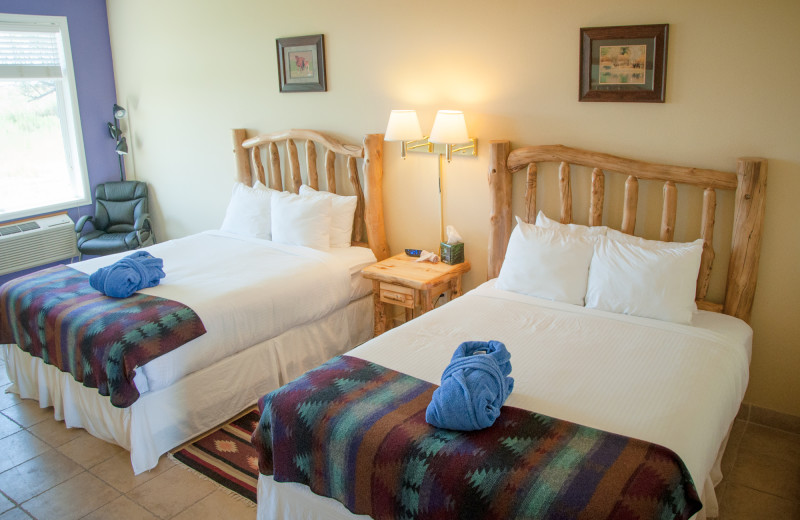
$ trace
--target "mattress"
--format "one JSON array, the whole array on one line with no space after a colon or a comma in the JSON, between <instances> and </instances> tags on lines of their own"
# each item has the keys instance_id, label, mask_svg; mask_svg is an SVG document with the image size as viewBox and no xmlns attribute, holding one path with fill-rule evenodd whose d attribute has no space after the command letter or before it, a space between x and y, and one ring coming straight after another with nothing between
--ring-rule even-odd
<instances>
[{"instance_id":1,"label":"mattress","mask_svg":"<svg viewBox=\"0 0 800 520\"><path fill-rule=\"evenodd\" d=\"M206 334L138 368L134 380L140 394L166 388L187 375L211 365L244 349L274 337L296 326L317 320L369 293L371 288L359 274L363 267L376 261L371 249L360 247L335 249L325 252L236 235L219 231L207 231L145 248L153 255L163 259L166 276L159 285L141 292L181 302L191 308L199 315L207 330ZM72 264L73 268L88 274L130 253L120 253Z\"/></svg>"},{"instance_id":2,"label":"mattress","mask_svg":"<svg viewBox=\"0 0 800 520\"><path fill-rule=\"evenodd\" d=\"M506 404L658 444L674 450L685 463L705 504L701 516L717 514L713 486L719 481L718 460L747 386L753 330L741 320L722 314L698 311L691 326L611 313L543 300L496 289L492 280L448 304L384 334L348 353L436 384L459 343L466 340L501 340L511 352L515 387ZM317 496L298 484L280 484L262 475L259 480L259 518L303 517L308 518L352 517L337 501Z\"/></svg>"}]
</instances>

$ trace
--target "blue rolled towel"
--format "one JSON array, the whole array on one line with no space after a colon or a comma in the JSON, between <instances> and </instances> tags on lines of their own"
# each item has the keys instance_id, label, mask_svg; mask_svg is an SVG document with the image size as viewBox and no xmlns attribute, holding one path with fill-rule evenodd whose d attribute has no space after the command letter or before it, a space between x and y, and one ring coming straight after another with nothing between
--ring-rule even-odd
<instances>
[{"instance_id":1,"label":"blue rolled towel","mask_svg":"<svg viewBox=\"0 0 800 520\"><path fill-rule=\"evenodd\" d=\"M137 251L108 266L99 269L90 275L89 280L91 287L110 297L121 298L127 298L139 290L158 285L161 278L166 276L163 270L163 260L155 257L145 251Z\"/></svg>"},{"instance_id":2,"label":"blue rolled towel","mask_svg":"<svg viewBox=\"0 0 800 520\"><path fill-rule=\"evenodd\" d=\"M487 342L470 341L460 344L443 374L440 387L434 391L431 402L426 411L426 421L436 427L454 430L469 431L481 429L491 426L499 416L501 407L513 389L514 381L509 375L511 371L510 354L502 342L492 340Z\"/></svg>"}]
</instances>

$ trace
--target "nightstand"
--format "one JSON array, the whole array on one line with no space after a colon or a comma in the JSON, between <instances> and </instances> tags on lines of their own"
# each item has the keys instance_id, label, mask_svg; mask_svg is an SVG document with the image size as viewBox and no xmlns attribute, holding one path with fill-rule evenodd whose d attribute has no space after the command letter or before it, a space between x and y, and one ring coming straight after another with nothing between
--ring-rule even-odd
<instances>
[{"instance_id":1,"label":"nightstand","mask_svg":"<svg viewBox=\"0 0 800 520\"><path fill-rule=\"evenodd\" d=\"M395 305L404 307L407 321L432 309L438 296L447 291L451 292L450 300L460 296L462 292L461 279L463 274L469 271L471 267L468 261L453 265L443 263L417 262L415 258L402 253L362 269L362 276L373 281L375 317L374 329L375 337L390 329L386 305Z\"/></svg>"}]
</instances>

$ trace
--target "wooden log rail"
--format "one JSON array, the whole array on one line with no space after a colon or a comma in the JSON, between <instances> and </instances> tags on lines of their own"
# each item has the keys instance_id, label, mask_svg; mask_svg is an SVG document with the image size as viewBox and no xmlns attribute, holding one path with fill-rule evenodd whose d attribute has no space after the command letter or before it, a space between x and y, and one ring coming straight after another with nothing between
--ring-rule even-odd
<instances>
[{"instance_id":1,"label":"wooden log rail","mask_svg":"<svg viewBox=\"0 0 800 520\"><path fill-rule=\"evenodd\" d=\"M526 170L525 217L526 222L535 222L538 163L549 162L559 163L558 171L561 223L573 222L573 206L570 164L591 168L591 190L589 202L589 226L602 225L605 200L605 171L614 172L627 176L624 186L621 232L634 234L639 203L639 179L663 182L660 233L660 241L673 241L678 208L678 192L676 184L685 184L703 189L703 204L700 221L699 237L703 239L703 250L696 288L698 308L728 313L748 321L755 288L763 220L767 162L759 158L739 158L737 173L705 169L656 164L556 145L523 147L511 151L508 141L492 141L489 180L492 196L488 274L490 278L496 277L501 267L512 226L511 201L511 173ZM736 190L732 247L724 304L705 301L714 258L713 239L716 208L716 193L717 189Z\"/></svg>"}]
</instances>

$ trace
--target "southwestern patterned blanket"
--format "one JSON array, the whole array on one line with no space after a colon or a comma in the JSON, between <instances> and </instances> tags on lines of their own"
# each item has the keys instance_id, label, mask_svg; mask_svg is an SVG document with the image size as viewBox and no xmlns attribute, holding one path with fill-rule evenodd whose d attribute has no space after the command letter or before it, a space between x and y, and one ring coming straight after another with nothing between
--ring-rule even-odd
<instances>
[{"instance_id":1,"label":"southwestern patterned blanket","mask_svg":"<svg viewBox=\"0 0 800 520\"><path fill-rule=\"evenodd\" d=\"M308 485L313 492L339 500L352 512L380 519L477 519L687 519L702 507L690 475L677 455L664 447L506 406L493 427L473 432L460 432L434 428L425 422L425 412L435 385L357 358L340 356L260 399L261 419L252 439L259 454L259 470L280 482L292 481Z\"/></svg>"},{"instance_id":2,"label":"southwestern patterned blanket","mask_svg":"<svg viewBox=\"0 0 800 520\"><path fill-rule=\"evenodd\" d=\"M66 266L57 266L9 281L0 288L0 343L15 343L23 350L70 374L86 387L97 388L101 395L108 396L114 406L124 408L134 403L140 395L133 382L135 368L190 341L206 332L200 319L193 310L178 302L139 293L124 299L110 298L90 287L88 275Z\"/></svg>"}]
</instances>

